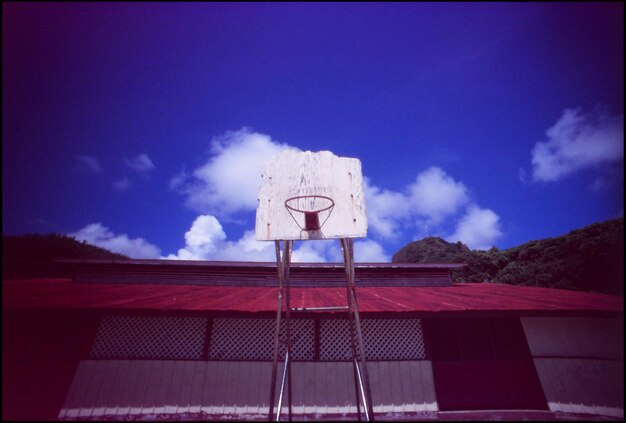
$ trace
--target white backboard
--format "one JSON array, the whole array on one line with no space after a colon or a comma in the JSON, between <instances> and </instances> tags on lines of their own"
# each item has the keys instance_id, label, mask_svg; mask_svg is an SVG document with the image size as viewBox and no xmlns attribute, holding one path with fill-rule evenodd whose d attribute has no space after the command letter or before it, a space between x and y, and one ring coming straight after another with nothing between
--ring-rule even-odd
<instances>
[{"instance_id":1,"label":"white backboard","mask_svg":"<svg viewBox=\"0 0 626 423\"><path fill-rule=\"evenodd\" d=\"M266 162L263 172L256 215L256 239L265 241L274 240L297 240L364 237L367 233L367 224L361 163L359 159L339 157L328 151L314 153L286 150ZM334 202L332 209L318 213L321 230L306 230L304 213L286 209L284 202L290 198L315 195L331 198ZM314 205L313 209L326 208L331 202L320 197L289 201L296 208L302 208L306 201L307 206Z\"/></svg>"}]
</instances>

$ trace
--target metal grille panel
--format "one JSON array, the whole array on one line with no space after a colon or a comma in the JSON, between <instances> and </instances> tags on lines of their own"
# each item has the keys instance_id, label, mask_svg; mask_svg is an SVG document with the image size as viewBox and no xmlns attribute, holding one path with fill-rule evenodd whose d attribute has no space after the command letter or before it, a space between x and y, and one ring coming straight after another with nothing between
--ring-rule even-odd
<instances>
[{"instance_id":1,"label":"metal grille panel","mask_svg":"<svg viewBox=\"0 0 626 423\"><path fill-rule=\"evenodd\" d=\"M227 318L217 318L213 320L208 360L273 360L275 325L275 319L249 319ZM315 327L313 319L291 319L292 344L291 355L293 360L313 360L315 356L315 346L314 335ZM286 333L286 322L282 319L280 337L282 341L279 352L280 358L284 358Z\"/></svg>"},{"instance_id":2,"label":"metal grille panel","mask_svg":"<svg viewBox=\"0 0 626 423\"><path fill-rule=\"evenodd\" d=\"M91 351L91 358L142 358L165 359L201 359L204 345L207 322L207 318L138 316L106 316L101 320L99 329Z\"/></svg>"},{"instance_id":3,"label":"metal grille panel","mask_svg":"<svg viewBox=\"0 0 626 423\"><path fill-rule=\"evenodd\" d=\"M236 318L212 318L211 334L207 357L203 357L207 318L152 316L105 316L102 320L90 354L91 358L203 359L216 360L252 360L271 361L273 357L275 319ZM361 319L367 360L425 360L425 349L420 319ZM319 319L319 360L326 361L351 360L351 354L348 319ZM292 360L311 361L316 359L315 319L292 319ZM280 359L284 359L286 332L286 325L283 319L281 327Z\"/></svg>"},{"instance_id":4,"label":"metal grille panel","mask_svg":"<svg viewBox=\"0 0 626 423\"><path fill-rule=\"evenodd\" d=\"M364 345L367 360L420 360L425 359L425 349L421 321L417 319L361 319ZM320 360L326 361L347 360L351 360L351 351L349 329L349 321L345 319L322 319L320 325Z\"/></svg>"}]
</instances>

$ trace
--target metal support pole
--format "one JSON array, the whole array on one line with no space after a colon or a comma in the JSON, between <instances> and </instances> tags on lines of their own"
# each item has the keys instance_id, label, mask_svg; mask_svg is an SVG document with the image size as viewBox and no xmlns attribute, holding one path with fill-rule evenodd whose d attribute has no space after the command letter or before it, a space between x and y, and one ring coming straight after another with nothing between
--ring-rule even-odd
<instances>
[{"instance_id":1,"label":"metal support pole","mask_svg":"<svg viewBox=\"0 0 626 423\"><path fill-rule=\"evenodd\" d=\"M358 367L357 356L355 344L354 339L354 328L351 316L349 316L350 333L351 345L352 357L353 373L355 396L355 402L356 406L357 418L360 423L361 419L361 405L360 394L362 389L362 385L361 376Z\"/></svg>"},{"instance_id":2,"label":"metal support pole","mask_svg":"<svg viewBox=\"0 0 626 423\"><path fill-rule=\"evenodd\" d=\"M282 408L283 396L286 377L287 369L287 363L289 359L289 357L287 353L285 356L285 360L283 368L283 372L281 382L280 393L278 403L277 413L276 417L276 421L280 421L280 419Z\"/></svg>"},{"instance_id":3,"label":"metal support pole","mask_svg":"<svg viewBox=\"0 0 626 423\"><path fill-rule=\"evenodd\" d=\"M291 371L291 341L290 296L289 270L293 241L284 241L282 256L281 251L280 241L275 241L279 285L274 347L269 408L269 421L280 421L285 384L286 381L288 392L287 398L289 407L289 420L292 419ZM276 388L278 364L278 359L280 347L280 336L281 322L283 313L285 314L286 332L286 347L285 360L282 379L280 387L278 408L276 414L276 419L274 420L274 409L276 393ZM285 306L283 311L283 296L285 299Z\"/></svg>"},{"instance_id":4,"label":"metal support pole","mask_svg":"<svg viewBox=\"0 0 626 423\"><path fill-rule=\"evenodd\" d=\"M269 421L274 421L274 406L276 386L276 378L278 358L279 349L280 331L282 308L283 273L283 269L280 251L280 241L276 240L275 244L277 264L277 269L279 286L278 293L278 301L276 319L276 324L274 342L273 362L271 380L271 384L269 406ZM280 415L280 407L277 411L277 422Z\"/></svg>"},{"instance_id":5,"label":"metal support pole","mask_svg":"<svg viewBox=\"0 0 626 423\"><path fill-rule=\"evenodd\" d=\"M350 308L351 320L351 329L352 342L354 345L354 335L356 331L356 340L358 343L358 349L360 360L357 361L356 352L357 348L353 347L353 360L355 364L355 371L358 379L367 421L374 421L373 407L371 397L371 393L368 374L366 364L365 350L363 341L362 330L358 309L355 288L353 239L349 238L342 238L341 240L344 253L344 258L348 289L348 303ZM352 328L354 323L354 331ZM357 411L359 412L357 404Z\"/></svg>"},{"instance_id":6,"label":"metal support pole","mask_svg":"<svg viewBox=\"0 0 626 423\"><path fill-rule=\"evenodd\" d=\"M287 376L289 421L292 421L292 391L291 368L291 322L290 313L291 309L290 300L290 277L289 273L290 267L291 253L293 242L292 240L285 241L283 256L283 267L286 289L286 356Z\"/></svg>"},{"instance_id":7,"label":"metal support pole","mask_svg":"<svg viewBox=\"0 0 626 423\"><path fill-rule=\"evenodd\" d=\"M361 323L359 315L355 289L354 258L353 242L352 238L342 238L341 243L343 251L346 276L347 299L348 307L316 307L293 309L300 311L347 310L348 314L357 412L358 420L361 421L361 404L363 407L366 421L374 421L373 407L366 362ZM285 313L286 337L285 344L286 348L285 359L279 395L278 407L275 421L280 421L283 401L285 397L285 383L287 387L287 395L289 420L292 421L291 350L292 346L291 327L290 279L289 274L293 241L285 240L281 257L281 250L280 241L275 241L279 287L273 362L269 410L269 420L274 422L274 404L276 393L276 389L281 322L283 313ZM285 306L283 311L283 296L285 300Z\"/></svg>"},{"instance_id":8,"label":"metal support pole","mask_svg":"<svg viewBox=\"0 0 626 423\"><path fill-rule=\"evenodd\" d=\"M348 321L350 336L350 343L352 356L353 374L355 394L355 401L358 421L361 421L361 402L359 394L361 385L360 374L358 367L355 334L354 316L353 312L352 297L350 293L349 273L348 269L350 261L350 258L347 246L346 247L345 239L341 239L341 243L344 256L344 262L346 274L346 280L348 311Z\"/></svg>"}]
</instances>

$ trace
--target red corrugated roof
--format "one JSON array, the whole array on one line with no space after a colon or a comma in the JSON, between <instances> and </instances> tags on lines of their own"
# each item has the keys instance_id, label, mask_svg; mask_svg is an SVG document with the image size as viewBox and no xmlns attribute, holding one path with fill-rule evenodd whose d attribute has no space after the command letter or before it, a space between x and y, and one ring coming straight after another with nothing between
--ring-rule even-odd
<instances>
[{"instance_id":1,"label":"red corrugated roof","mask_svg":"<svg viewBox=\"0 0 626 423\"><path fill-rule=\"evenodd\" d=\"M77 283L67 279L37 279L29 280L3 281L2 303L4 309L88 309L143 310L218 311L259 312L275 311L277 306L277 288L220 286L129 284L95 284ZM623 298L609 295L565 290L485 283L477 283L438 287L357 287L357 297L360 312L410 312L431 313L454 312L494 312L551 313L576 312L623 313ZM291 288L291 306L296 307L341 306L346 304L346 288Z\"/></svg>"}]
</instances>

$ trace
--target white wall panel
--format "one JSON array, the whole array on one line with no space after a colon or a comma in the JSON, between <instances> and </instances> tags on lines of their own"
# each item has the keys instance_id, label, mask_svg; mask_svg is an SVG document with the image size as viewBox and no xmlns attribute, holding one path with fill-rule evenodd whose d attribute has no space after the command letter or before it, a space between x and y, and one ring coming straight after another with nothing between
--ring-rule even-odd
<instances>
[{"instance_id":1,"label":"white wall panel","mask_svg":"<svg viewBox=\"0 0 626 423\"><path fill-rule=\"evenodd\" d=\"M229 416L264 416L268 414L269 388L271 373L271 362L122 360L88 360L80 363L59 419L103 418L134 419L140 416L153 419L186 416L221 418ZM404 361L382 362L367 362L375 413L408 413L437 411L431 363L427 361ZM292 366L293 398L293 413L300 414L342 415L356 413L353 371L351 362L293 362ZM286 400L283 405L283 413L288 413Z\"/></svg>"},{"instance_id":2,"label":"white wall panel","mask_svg":"<svg viewBox=\"0 0 626 423\"><path fill-rule=\"evenodd\" d=\"M624 340L623 320L615 318L563 317L525 317L521 320L532 355L544 357L585 357L623 359L624 347L623 338Z\"/></svg>"},{"instance_id":3,"label":"white wall panel","mask_svg":"<svg viewBox=\"0 0 626 423\"><path fill-rule=\"evenodd\" d=\"M535 358L534 361L550 410L556 412L598 414L624 418L623 403L624 369L623 362L614 360L567 358Z\"/></svg>"}]
</instances>

